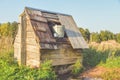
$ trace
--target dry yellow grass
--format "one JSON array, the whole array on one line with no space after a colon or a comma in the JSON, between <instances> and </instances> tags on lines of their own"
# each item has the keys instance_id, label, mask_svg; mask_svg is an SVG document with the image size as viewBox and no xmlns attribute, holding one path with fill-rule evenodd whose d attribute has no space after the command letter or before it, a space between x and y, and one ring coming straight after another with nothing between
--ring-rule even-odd
<instances>
[{"instance_id":1,"label":"dry yellow grass","mask_svg":"<svg viewBox=\"0 0 120 80\"><path fill-rule=\"evenodd\" d=\"M7 37L3 37L1 38L0 39L0 54L4 52L6 52L10 50L13 46L13 38Z\"/></svg>"},{"instance_id":2,"label":"dry yellow grass","mask_svg":"<svg viewBox=\"0 0 120 80\"><path fill-rule=\"evenodd\" d=\"M116 50L120 49L120 44L118 43L114 40L110 40L108 41L104 41L100 43L92 42L89 44L89 46L96 49L100 51L111 50Z\"/></svg>"}]
</instances>

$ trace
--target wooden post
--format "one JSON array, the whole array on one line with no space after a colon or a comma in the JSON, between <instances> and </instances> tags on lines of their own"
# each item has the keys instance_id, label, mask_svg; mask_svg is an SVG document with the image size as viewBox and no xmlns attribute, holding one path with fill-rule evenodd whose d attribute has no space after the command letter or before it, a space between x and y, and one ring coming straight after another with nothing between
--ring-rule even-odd
<instances>
[{"instance_id":1,"label":"wooden post","mask_svg":"<svg viewBox=\"0 0 120 80\"><path fill-rule=\"evenodd\" d=\"M21 55L21 64L26 65L26 21L25 23L26 19L25 16L22 16L21 19L21 47L20 51Z\"/></svg>"}]
</instances>

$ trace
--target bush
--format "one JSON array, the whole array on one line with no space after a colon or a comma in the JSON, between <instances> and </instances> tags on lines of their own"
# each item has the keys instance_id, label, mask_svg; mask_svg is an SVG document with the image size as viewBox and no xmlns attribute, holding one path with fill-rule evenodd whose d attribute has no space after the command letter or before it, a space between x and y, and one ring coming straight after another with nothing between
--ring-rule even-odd
<instances>
[{"instance_id":1,"label":"bush","mask_svg":"<svg viewBox=\"0 0 120 80\"><path fill-rule=\"evenodd\" d=\"M77 60L75 64L73 66L72 73L75 75L82 72L83 71L83 67L81 62L79 61L81 60Z\"/></svg>"},{"instance_id":2,"label":"bush","mask_svg":"<svg viewBox=\"0 0 120 80\"><path fill-rule=\"evenodd\" d=\"M84 50L83 55L83 65L86 67L92 67L96 66L101 62L106 62L107 57L108 59L109 51L103 51L105 52L99 51L95 50L97 49L89 48L88 50Z\"/></svg>"},{"instance_id":3,"label":"bush","mask_svg":"<svg viewBox=\"0 0 120 80\"><path fill-rule=\"evenodd\" d=\"M40 68L36 69L32 69L28 67L15 65L11 65L5 61L4 60L0 60L0 80L55 80L56 78L55 72L53 71L51 65L51 61L46 61L42 64Z\"/></svg>"}]
</instances>

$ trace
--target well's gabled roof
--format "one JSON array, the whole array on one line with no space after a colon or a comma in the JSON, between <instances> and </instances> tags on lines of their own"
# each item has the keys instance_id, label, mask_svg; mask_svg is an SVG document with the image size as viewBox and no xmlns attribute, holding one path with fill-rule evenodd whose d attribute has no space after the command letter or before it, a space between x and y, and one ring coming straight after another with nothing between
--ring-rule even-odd
<instances>
[{"instance_id":1,"label":"well's gabled roof","mask_svg":"<svg viewBox=\"0 0 120 80\"><path fill-rule=\"evenodd\" d=\"M70 15L59 13L48 11L37 9L32 8L28 7L26 7L25 10L25 12L28 16L30 20L32 26L36 34L40 41L41 49L56 49L57 47L55 38L53 37L49 27L48 23L47 23L49 20L58 22L62 23L60 24L65 26L65 31L71 44L74 49L79 49L88 48L88 46L79 30L71 15Z\"/></svg>"},{"instance_id":2,"label":"well's gabled roof","mask_svg":"<svg viewBox=\"0 0 120 80\"><path fill-rule=\"evenodd\" d=\"M29 9L39 11L47 13L55 14L59 14L68 16L72 16L71 15L62 13L50 11L39 9L29 7L25 7L25 9Z\"/></svg>"}]
</instances>

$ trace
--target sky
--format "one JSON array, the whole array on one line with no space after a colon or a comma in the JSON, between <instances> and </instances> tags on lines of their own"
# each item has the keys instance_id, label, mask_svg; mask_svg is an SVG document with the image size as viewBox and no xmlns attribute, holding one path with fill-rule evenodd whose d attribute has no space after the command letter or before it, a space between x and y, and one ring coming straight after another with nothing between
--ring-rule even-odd
<instances>
[{"instance_id":1,"label":"sky","mask_svg":"<svg viewBox=\"0 0 120 80\"><path fill-rule=\"evenodd\" d=\"M0 3L0 23L10 22L17 21L18 23L18 19L19 15L23 12L25 6L30 7L40 9L51 11L63 13L72 15L78 27L86 28L90 30L92 32L98 32L102 30L108 30L115 33L119 33L120 31L120 0L1 0Z\"/></svg>"}]
</instances>

